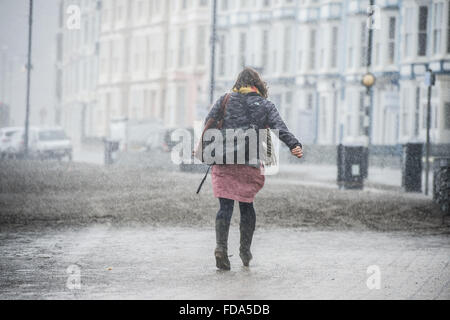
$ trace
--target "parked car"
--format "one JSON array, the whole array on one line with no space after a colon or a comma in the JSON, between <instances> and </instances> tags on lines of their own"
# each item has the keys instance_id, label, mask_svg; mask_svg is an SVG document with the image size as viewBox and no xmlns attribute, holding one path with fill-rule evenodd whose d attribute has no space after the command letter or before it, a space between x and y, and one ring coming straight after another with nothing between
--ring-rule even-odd
<instances>
[{"instance_id":1,"label":"parked car","mask_svg":"<svg viewBox=\"0 0 450 320\"><path fill-rule=\"evenodd\" d=\"M107 138L109 140L119 142L121 151L144 150L154 149L157 145L155 143L159 138L164 129L160 121L154 120L135 120L124 118L118 118L110 120L110 132Z\"/></svg>"},{"instance_id":2,"label":"parked car","mask_svg":"<svg viewBox=\"0 0 450 320\"><path fill-rule=\"evenodd\" d=\"M29 128L29 153L30 157L38 159L56 159L61 160L66 157L70 162L72 159L73 147L70 139L69 139L62 128ZM7 150L7 154L11 157L19 157L23 156L25 147L25 133L23 129L12 135L10 144Z\"/></svg>"},{"instance_id":3,"label":"parked car","mask_svg":"<svg viewBox=\"0 0 450 320\"><path fill-rule=\"evenodd\" d=\"M0 129L0 158L4 158L7 154L7 151L11 142L11 139L14 134L15 133L20 131L24 129L20 127L6 127Z\"/></svg>"},{"instance_id":4,"label":"parked car","mask_svg":"<svg viewBox=\"0 0 450 320\"><path fill-rule=\"evenodd\" d=\"M177 145L178 141L173 141L171 137L172 133L178 128L172 128L168 129L163 129L158 132L155 132L155 134L148 137L146 144L146 147L147 151L156 150L161 150L165 152L171 152L173 148Z\"/></svg>"},{"instance_id":5,"label":"parked car","mask_svg":"<svg viewBox=\"0 0 450 320\"><path fill-rule=\"evenodd\" d=\"M7 147L5 151L5 157L10 158L19 158L23 156L24 150L24 130L22 127L20 130L16 131L10 136L10 140Z\"/></svg>"},{"instance_id":6,"label":"parked car","mask_svg":"<svg viewBox=\"0 0 450 320\"><path fill-rule=\"evenodd\" d=\"M72 160L73 150L72 142L65 132L62 128L53 128L45 129L39 128L41 129L34 130L30 140L31 142L30 148L33 155L40 159L56 159L60 160L66 157L70 161Z\"/></svg>"}]
</instances>

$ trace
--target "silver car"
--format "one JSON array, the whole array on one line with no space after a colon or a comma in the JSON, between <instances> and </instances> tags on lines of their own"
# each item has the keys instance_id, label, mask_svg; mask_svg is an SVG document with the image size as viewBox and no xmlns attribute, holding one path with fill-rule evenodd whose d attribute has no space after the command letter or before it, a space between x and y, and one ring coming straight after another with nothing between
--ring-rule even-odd
<instances>
[{"instance_id":1,"label":"silver car","mask_svg":"<svg viewBox=\"0 0 450 320\"><path fill-rule=\"evenodd\" d=\"M62 128L30 128L29 133L29 140L28 144L29 148L29 154L32 158L41 159L56 159L61 160L66 157L71 162L72 158L73 147L70 138L69 139ZM12 135L11 140L7 153L11 157L22 157L24 153L24 145L25 147L24 138L24 130L17 132Z\"/></svg>"},{"instance_id":2,"label":"silver car","mask_svg":"<svg viewBox=\"0 0 450 320\"><path fill-rule=\"evenodd\" d=\"M12 138L13 137L15 133L23 131L23 128L19 127L6 127L0 129L0 158L3 158L8 155L8 152L11 144Z\"/></svg>"}]
</instances>

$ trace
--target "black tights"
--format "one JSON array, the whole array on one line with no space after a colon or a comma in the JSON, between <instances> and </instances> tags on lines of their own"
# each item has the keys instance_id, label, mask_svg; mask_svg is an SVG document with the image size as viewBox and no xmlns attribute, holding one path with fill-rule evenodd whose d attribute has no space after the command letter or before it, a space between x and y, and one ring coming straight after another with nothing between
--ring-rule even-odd
<instances>
[{"instance_id":1,"label":"black tights","mask_svg":"<svg viewBox=\"0 0 450 320\"><path fill-rule=\"evenodd\" d=\"M253 203L249 203L239 202L240 214L240 220L241 226L246 225L252 230L254 230L255 226L256 219L256 215ZM229 223L232 217L234 205L234 200L222 198L219 198L220 206L216 219L222 219Z\"/></svg>"}]
</instances>

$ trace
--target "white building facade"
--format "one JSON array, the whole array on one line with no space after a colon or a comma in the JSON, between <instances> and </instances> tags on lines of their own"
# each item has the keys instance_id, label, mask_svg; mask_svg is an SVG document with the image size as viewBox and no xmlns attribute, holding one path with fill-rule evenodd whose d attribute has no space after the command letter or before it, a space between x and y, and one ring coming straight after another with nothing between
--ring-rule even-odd
<instances>
[{"instance_id":1,"label":"white building facade","mask_svg":"<svg viewBox=\"0 0 450 320\"><path fill-rule=\"evenodd\" d=\"M346 144L366 144L368 140L366 131L370 98L361 82L363 75L369 71L376 75L377 81L373 89L371 119L371 143L378 145L394 145L407 142L425 140L426 124L426 89L424 79L424 72L428 66L437 74L437 83L433 88L431 137L433 143L450 143L449 128L450 57L449 52L449 1L439 0L420 1L408 0L375 0L375 20L371 58L371 67L367 68L369 34L367 12L369 1L342 0L257 0L251 1L229 0L219 0L219 34L217 64L217 95L229 89L243 65L252 66L262 71L263 77L269 84L270 99L276 104L291 130L305 143L325 145Z\"/></svg>"},{"instance_id":2,"label":"white building facade","mask_svg":"<svg viewBox=\"0 0 450 320\"><path fill-rule=\"evenodd\" d=\"M377 145L395 145L407 142L424 142L426 132L427 90L424 82L425 70L430 67L438 77L432 92L432 116L431 137L433 144L450 143L450 56L449 31L450 9L449 0L376 0L371 66L367 68L369 31L367 13L369 0L218 0L218 31L216 45L216 98L231 89L238 74L244 66L251 66L260 71L269 85L270 99L276 104L291 130L306 144L333 145L339 144L367 144L367 110L372 98L371 120L371 143ZM74 132L81 126L83 136L107 137L111 120L123 118L138 120L155 120L168 127L190 127L205 117L209 102L211 0L116 0L88 1L77 0L82 12L81 29L77 31L61 28L62 50L60 67L62 80L61 99L62 122ZM362 76L370 70L377 78L371 98L361 83ZM62 5L67 6L70 2L63 0Z\"/></svg>"},{"instance_id":3,"label":"white building facade","mask_svg":"<svg viewBox=\"0 0 450 320\"><path fill-rule=\"evenodd\" d=\"M73 0L61 0L60 5L60 27L57 36L57 75L56 94L58 103L55 111L57 124L62 125L75 143L80 143L84 139L95 135L96 120L95 115L98 103L96 93L98 74L98 68L100 17L101 1Z\"/></svg>"},{"instance_id":4,"label":"white building facade","mask_svg":"<svg viewBox=\"0 0 450 320\"><path fill-rule=\"evenodd\" d=\"M422 141L426 140L427 90L425 84L425 72L428 67L436 74L436 85L432 88L431 109L431 140L437 143L450 143L450 8L449 1L438 0L428 1L420 1L404 0L400 12L402 21L401 36L403 40L400 44L398 55L401 59L399 63L400 73L400 143L413 140Z\"/></svg>"}]
</instances>

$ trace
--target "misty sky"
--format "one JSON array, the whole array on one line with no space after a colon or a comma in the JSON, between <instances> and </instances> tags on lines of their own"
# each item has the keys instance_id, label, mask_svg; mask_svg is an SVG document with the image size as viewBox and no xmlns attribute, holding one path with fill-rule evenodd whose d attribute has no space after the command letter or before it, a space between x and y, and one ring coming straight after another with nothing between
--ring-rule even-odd
<instances>
[{"instance_id":1,"label":"misty sky","mask_svg":"<svg viewBox=\"0 0 450 320\"><path fill-rule=\"evenodd\" d=\"M28 32L28 20L29 0L0 0L0 81L7 80L5 97L0 97L11 105L12 124L22 126L25 118L26 74L24 67L26 63ZM55 98L55 42L58 20L58 0L34 0L34 13L32 59L33 67L31 85L31 125L52 125L54 118L53 113ZM1 49L7 46L7 69L13 70L10 78L6 76L1 64ZM40 110L45 108L47 112L45 123L41 123Z\"/></svg>"}]
</instances>

